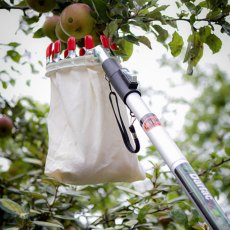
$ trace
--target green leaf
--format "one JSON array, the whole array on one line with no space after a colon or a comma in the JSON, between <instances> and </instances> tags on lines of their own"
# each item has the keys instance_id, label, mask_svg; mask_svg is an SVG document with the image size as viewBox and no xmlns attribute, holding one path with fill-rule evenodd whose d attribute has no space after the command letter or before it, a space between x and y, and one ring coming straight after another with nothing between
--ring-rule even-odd
<instances>
[{"instance_id":1,"label":"green leaf","mask_svg":"<svg viewBox=\"0 0 230 230\"><path fill-rule=\"evenodd\" d=\"M163 21L163 18L161 13L160 12L152 13L152 12L147 15L149 18L158 21L156 20L160 21Z\"/></svg>"},{"instance_id":2,"label":"green leaf","mask_svg":"<svg viewBox=\"0 0 230 230\"><path fill-rule=\"evenodd\" d=\"M194 14L193 13L190 17L190 24L193 25L195 23L196 19L196 15Z\"/></svg>"},{"instance_id":3,"label":"green leaf","mask_svg":"<svg viewBox=\"0 0 230 230\"><path fill-rule=\"evenodd\" d=\"M203 55L203 44L201 40L200 41L200 36L198 32L194 32L193 34L189 36L188 40L188 44L184 60L184 62L188 62L188 75L190 71L191 72L192 72L192 68L197 65L197 64Z\"/></svg>"},{"instance_id":4,"label":"green leaf","mask_svg":"<svg viewBox=\"0 0 230 230\"><path fill-rule=\"evenodd\" d=\"M21 2L16 5L16 6L20 6L23 7L28 6L27 2L24 0L21 1Z\"/></svg>"},{"instance_id":5,"label":"green leaf","mask_svg":"<svg viewBox=\"0 0 230 230\"><path fill-rule=\"evenodd\" d=\"M209 9L213 9L216 8L216 1L214 0L206 0L207 6Z\"/></svg>"},{"instance_id":6,"label":"green leaf","mask_svg":"<svg viewBox=\"0 0 230 230\"><path fill-rule=\"evenodd\" d=\"M168 203L172 204L173 203L177 203L181 201L187 200L189 198L186 196L183 195L179 196L174 199L168 201Z\"/></svg>"},{"instance_id":7,"label":"green leaf","mask_svg":"<svg viewBox=\"0 0 230 230\"><path fill-rule=\"evenodd\" d=\"M138 220L141 222L143 222L151 207L147 205L143 207L139 210L138 216Z\"/></svg>"},{"instance_id":8,"label":"green leaf","mask_svg":"<svg viewBox=\"0 0 230 230\"><path fill-rule=\"evenodd\" d=\"M2 80L2 85L3 89L6 89L7 87L7 82L3 81Z\"/></svg>"},{"instance_id":9,"label":"green leaf","mask_svg":"<svg viewBox=\"0 0 230 230\"><path fill-rule=\"evenodd\" d=\"M38 38L45 37L45 34L42 28L39 28L38 30L34 32L33 38Z\"/></svg>"},{"instance_id":10,"label":"green leaf","mask_svg":"<svg viewBox=\"0 0 230 230\"><path fill-rule=\"evenodd\" d=\"M153 176L151 176L153 175L149 173L145 173L146 177L151 180Z\"/></svg>"},{"instance_id":11,"label":"green leaf","mask_svg":"<svg viewBox=\"0 0 230 230\"><path fill-rule=\"evenodd\" d=\"M209 9L215 10L219 8L223 8L228 4L228 0L217 0L219 1L215 0L206 0L207 6Z\"/></svg>"},{"instance_id":12,"label":"green leaf","mask_svg":"<svg viewBox=\"0 0 230 230\"><path fill-rule=\"evenodd\" d=\"M43 183L53 186L57 187L58 186L62 185L62 183L58 182L58 181L51 178L45 177L43 178L42 179L42 183Z\"/></svg>"},{"instance_id":13,"label":"green leaf","mask_svg":"<svg viewBox=\"0 0 230 230\"><path fill-rule=\"evenodd\" d=\"M207 8L207 2L205 1L203 1L198 4L200 7Z\"/></svg>"},{"instance_id":14,"label":"green leaf","mask_svg":"<svg viewBox=\"0 0 230 230\"><path fill-rule=\"evenodd\" d=\"M38 22L40 17L39 16L35 16L28 18L30 17L24 16L22 17L25 22L29 25L34 24L32 23L37 23Z\"/></svg>"},{"instance_id":15,"label":"green leaf","mask_svg":"<svg viewBox=\"0 0 230 230\"><path fill-rule=\"evenodd\" d=\"M152 11L147 14L146 16L152 19L158 20L160 21L164 21L162 15L161 16L161 11L165 10L170 5L163 5L159 7L158 7Z\"/></svg>"},{"instance_id":16,"label":"green leaf","mask_svg":"<svg viewBox=\"0 0 230 230\"><path fill-rule=\"evenodd\" d=\"M181 7L181 3L180 3L177 1L175 2L178 9Z\"/></svg>"},{"instance_id":17,"label":"green leaf","mask_svg":"<svg viewBox=\"0 0 230 230\"><path fill-rule=\"evenodd\" d=\"M0 75L5 74L5 75L9 75L9 73L5 70L1 70L0 73Z\"/></svg>"},{"instance_id":18,"label":"green leaf","mask_svg":"<svg viewBox=\"0 0 230 230\"><path fill-rule=\"evenodd\" d=\"M118 23L121 21L119 20L114 20L112 21L107 25L105 30L104 32L107 37L111 37L117 32L118 28Z\"/></svg>"},{"instance_id":19,"label":"green leaf","mask_svg":"<svg viewBox=\"0 0 230 230\"><path fill-rule=\"evenodd\" d=\"M138 36L138 41L142 43L148 47L150 49L152 49L150 40L145 36Z\"/></svg>"},{"instance_id":20,"label":"green leaf","mask_svg":"<svg viewBox=\"0 0 230 230\"><path fill-rule=\"evenodd\" d=\"M154 13L166 10L169 6L170 5L160 5L162 6L158 7L154 10L151 12L156 12Z\"/></svg>"},{"instance_id":21,"label":"green leaf","mask_svg":"<svg viewBox=\"0 0 230 230\"><path fill-rule=\"evenodd\" d=\"M202 42L206 42L207 38L211 33L211 28L208 26L203 26L205 27L201 27L199 30L200 39Z\"/></svg>"},{"instance_id":22,"label":"green leaf","mask_svg":"<svg viewBox=\"0 0 230 230\"><path fill-rule=\"evenodd\" d=\"M150 27L150 25L149 24L144 22L141 20L137 20L139 19L135 20L129 21L129 26L131 24L136 26L142 28L143 30L148 32ZM130 32L130 28L128 31L126 30L125 32ZM120 28L123 29L123 28L124 27Z\"/></svg>"},{"instance_id":23,"label":"green leaf","mask_svg":"<svg viewBox=\"0 0 230 230\"><path fill-rule=\"evenodd\" d=\"M23 216L26 213L23 207L20 206L20 205L13 201L9 199L0 199L0 208L6 212L11 214L19 216Z\"/></svg>"},{"instance_id":24,"label":"green leaf","mask_svg":"<svg viewBox=\"0 0 230 230\"><path fill-rule=\"evenodd\" d=\"M43 63L40 59L38 62L38 64L42 67L43 67Z\"/></svg>"},{"instance_id":25,"label":"green leaf","mask_svg":"<svg viewBox=\"0 0 230 230\"><path fill-rule=\"evenodd\" d=\"M171 212L171 216L175 222L176 222L184 226L186 226L188 223L188 218L184 211L184 210L178 208L174 208Z\"/></svg>"},{"instance_id":26,"label":"green leaf","mask_svg":"<svg viewBox=\"0 0 230 230\"><path fill-rule=\"evenodd\" d=\"M184 44L183 39L176 31L173 34L172 40L169 44L170 50L171 50L171 54L175 57L179 55L180 54Z\"/></svg>"},{"instance_id":27,"label":"green leaf","mask_svg":"<svg viewBox=\"0 0 230 230\"><path fill-rule=\"evenodd\" d=\"M221 18L223 16L222 11L221 9L216 9L216 10L209 12L206 16L207 19L212 20L217 20Z\"/></svg>"},{"instance_id":28,"label":"green leaf","mask_svg":"<svg viewBox=\"0 0 230 230\"><path fill-rule=\"evenodd\" d=\"M55 227L59 228L64 229L63 225L58 224L49 222L39 221L32 221L32 223L34 223L36 225L46 227Z\"/></svg>"},{"instance_id":29,"label":"green leaf","mask_svg":"<svg viewBox=\"0 0 230 230\"><path fill-rule=\"evenodd\" d=\"M186 2L185 4L186 6L192 14L196 14L196 8L194 4L190 2Z\"/></svg>"},{"instance_id":30,"label":"green leaf","mask_svg":"<svg viewBox=\"0 0 230 230\"><path fill-rule=\"evenodd\" d=\"M26 80L26 85L29 87L31 84L31 80Z\"/></svg>"},{"instance_id":31,"label":"green leaf","mask_svg":"<svg viewBox=\"0 0 230 230\"><path fill-rule=\"evenodd\" d=\"M95 0L97 1L90 0L92 6L94 10L99 18L106 22L109 19L107 13L107 1L103 0Z\"/></svg>"},{"instance_id":32,"label":"green leaf","mask_svg":"<svg viewBox=\"0 0 230 230\"><path fill-rule=\"evenodd\" d=\"M222 27L221 32L225 32L226 33L230 36L230 24L228 22L224 22L222 25Z\"/></svg>"},{"instance_id":33,"label":"green leaf","mask_svg":"<svg viewBox=\"0 0 230 230\"><path fill-rule=\"evenodd\" d=\"M218 156L217 152L212 152L210 155L213 160L215 160Z\"/></svg>"},{"instance_id":34,"label":"green leaf","mask_svg":"<svg viewBox=\"0 0 230 230\"><path fill-rule=\"evenodd\" d=\"M21 45L20 44L20 43L15 42L11 42L7 44L9 45L8 46L14 47L15 48Z\"/></svg>"},{"instance_id":35,"label":"green leaf","mask_svg":"<svg viewBox=\"0 0 230 230\"><path fill-rule=\"evenodd\" d=\"M20 61L21 57L21 56L17 51L13 50L8 50L7 52L7 56L11 58L13 61L18 63Z\"/></svg>"},{"instance_id":36,"label":"green leaf","mask_svg":"<svg viewBox=\"0 0 230 230\"><path fill-rule=\"evenodd\" d=\"M169 17L167 17L167 24L174 28L177 28L177 23L173 18Z\"/></svg>"},{"instance_id":37,"label":"green leaf","mask_svg":"<svg viewBox=\"0 0 230 230\"><path fill-rule=\"evenodd\" d=\"M54 215L54 217L59 219L66 220L72 220L73 221L77 219L73 216L74 217L69 216L59 215Z\"/></svg>"},{"instance_id":38,"label":"green leaf","mask_svg":"<svg viewBox=\"0 0 230 230\"><path fill-rule=\"evenodd\" d=\"M146 2L146 0L135 0L135 1L139 6L143 6Z\"/></svg>"},{"instance_id":39,"label":"green leaf","mask_svg":"<svg viewBox=\"0 0 230 230\"><path fill-rule=\"evenodd\" d=\"M230 147L225 147L225 152L229 157L230 155Z\"/></svg>"},{"instance_id":40,"label":"green leaf","mask_svg":"<svg viewBox=\"0 0 230 230\"><path fill-rule=\"evenodd\" d=\"M47 198L47 197L41 194L36 192L23 191L21 192L29 197L37 199L42 199L46 200Z\"/></svg>"},{"instance_id":41,"label":"green leaf","mask_svg":"<svg viewBox=\"0 0 230 230\"><path fill-rule=\"evenodd\" d=\"M137 45L139 45L138 40L138 38L133 35L128 35L123 38L128 41Z\"/></svg>"},{"instance_id":42,"label":"green leaf","mask_svg":"<svg viewBox=\"0 0 230 230\"><path fill-rule=\"evenodd\" d=\"M12 86L15 86L16 80L14 79L10 79L10 81L9 81Z\"/></svg>"},{"instance_id":43,"label":"green leaf","mask_svg":"<svg viewBox=\"0 0 230 230\"><path fill-rule=\"evenodd\" d=\"M0 1L0 7L2 7L4 9L5 8L9 10L10 5L4 1Z\"/></svg>"},{"instance_id":44,"label":"green leaf","mask_svg":"<svg viewBox=\"0 0 230 230\"><path fill-rule=\"evenodd\" d=\"M214 34L210 34L207 38L205 43L207 44L212 51L214 53L220 52L218 51L221 49L222 45L222 43L220 39Z\"/></svg>"},{"instance_id":45,"label":"green leaf","mask_svg":"<svg viewBox=\"0 0 230 230\"><path fill-rule=\"evenodd\" d=\"M133 219L131 220L130 220L124 223L125 226L132 227L138 223L138 220Z\"/></svg>"},{"instance_id":46,"label":"green leaf","mask_svg":"<svg viewBox=\"0 0 230 230\"><path fill-rule=\"evenodd\" d=\"M133 45L134 45L133 43L128 41L125 39L121 39L117 41L118 47L119 45L119 49L120 50L114 51L115 54L120 56L123 60L123 61L127 61L131 56L133 52Z\"/></svg>"},{"instance_id":47,"label":"green leaf","mask_svg":"<svg viewBox=\"0 0 230 230\"><path fill-rule=\"evenodd\" d=\"M193 227L192 225L193 229L198 230L205 230L209 229L209 228L206 223L199 223L195 224Z\"/></svg>"},{"instance_id":48,"label":"green leaf","mask_svg":"<svg viewBox=\"0 0 230 230\"><path fill-rule=\"evenodd\" d=\"M189 222L191 223L189 224L193 224L191 225L198 223L199 221L199 215L200 217L198 210L194 208L190 211L192 211L191 215L192 213L192 217Z\"/></svg>"},{"instance_id":49,"label":"green leaf","mask_svg":"<svg viewBox=\"0 0 230 230\"><path fill-rule=\"evenodd\" d=\"M11 66L11 70L19 74L21 74L21 73L17 68L16 70L17 66L16 68L13 66Z\"/></svg>"},{"instance_id":50,"label":"green leaf","mask_svg":"<svg viewBox=\"0 0 230 230\"><path fill-rule=\"evenodd\" d=\"M43 212L36 210L32 209L31 208L29 212L30 214L30 218L32 216L41 214Z\"/></svg>"},{"instance_id":51,"label":"green leaf","mask_svg":"<svg viewBox=\"0 0 230 230\"><path fill-rule=\"evenodd\" d=\"M31 64L30 63L30 68L32 73L34 74L38 74L39 72L39 71L35 69L35 65Z\"/></svg>"},{"instance_id":52,"label":"green leaf","mask_svg":"<svg viewBox=\"0 0 230 230\"><path fill-rule=\"evenodd\" d=\"M43 165L42 161L36 158L28 158L30 157L26 158L26 156L23 160L23 161L28 163L37 165L42 166Z\"/></svg>"},{"instance_id":53,"label":"green leaf","mask_svg":"<svg viewBox=\"0 0 230 230\"><path fill-rule=\"evenodd\" d=\"M151 26L153 27L156 32L157 30L158 35L156 35L157 37L157 41L163 43L165 42L168 37L168 31L162 28L161 26L157 25L156 25Z\"/></svg>"},{"instance_id":54,"label":"green leaf","mask_svg":"<svg viewBox=\"0 0 230 230\"><path fill-rule=\"evenodd\" d=\"M144 197L143 194L140 193L132 189L126 187L120 186L116 186L117 189L124 191L128 193L130 193L140 197Z\"/></svg>"}]
</instances>

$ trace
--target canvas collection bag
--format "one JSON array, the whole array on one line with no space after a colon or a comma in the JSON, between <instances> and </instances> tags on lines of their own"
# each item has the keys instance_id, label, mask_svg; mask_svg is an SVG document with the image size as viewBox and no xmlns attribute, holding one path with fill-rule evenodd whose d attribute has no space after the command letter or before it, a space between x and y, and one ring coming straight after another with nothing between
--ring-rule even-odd
<instances>
[{"instance_id":1,"label":"canvas collection bag","mask_svg":"<svg viewBox=\"0 0 230 230\"><path fill-rule=\"evenodd\" d=\"M46 75L50 78L51 84L51 92L50 111L48 117L49 146L45 169L45 174L63 183L79 185L88 184L93 184L109 182L131 182L145 179L145 174L137 158L137 155L129 152L123 142L108 96L110 92L109 85L101 66L91 54L73 59L68 59L62 60L56 63L52 63L47 66L47 71ZM125 125L128 127L128 118L126 108L122 101L118 98L120 111Z\"/></svg>"}]
</instances>

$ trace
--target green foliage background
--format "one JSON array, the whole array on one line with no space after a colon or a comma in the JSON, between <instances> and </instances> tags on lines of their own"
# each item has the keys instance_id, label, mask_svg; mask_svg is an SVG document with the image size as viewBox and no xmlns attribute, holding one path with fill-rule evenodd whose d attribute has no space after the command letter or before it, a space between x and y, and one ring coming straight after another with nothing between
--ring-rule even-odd
<instances>
[{"instance_id":1,"label":"green foliage background","mask_svg":"<svg viewBox=\"0 0 230 230\"><path fill-rule=\"evenodd\" d=\"M43 172L48 146L48 136L46 124L46 119L49 109L48 105L41 104L29 98L21 98L15 101L9 101L0 94L0 113L10 116L14 123L14 129L11 137L0 139L0 156L9 162L9 168L0 170L0 229L7 229L163 229L204 229L208 228L192 204L185 195L171 173L165 169L161 159L154 147L150 146L140 160L155 156L159 158L159 163L152 163L152 168L147 174L146 189L142 191L132 184L115 183L92 186L72 186L61 184L44 176ZM166 5L159 1L142 0L130 1L122 1L86 0L81 1L91 6L98 24L106 26L103 33L113 38L121 49L116 53L126 60L132 55L133 46L142 43L151 49L151 42L146 34L150 33L154 35L157 42L161 43L163 48L169 49L173 57L181 57L188 65L187 73L191 74L203 55L204 44L214 53L221 52L222 41L218 36L218 32L230 34L230 25L228 21L230 7L227 0L217 1L213 0L195 1L182 0ZM192 165L215 198L219 200L229 215L230 189L230 127L230 83L229 76L214 67L210 75L198 70L193 76L185 75L184 80L200 90L200 95L192 102L182 100L177 103L187 103L191 107L186 118L183 139L176 141ZM9 69L18 75L18 65L29 65L32 74L37 72L35 64L30 62L26 55L22 55L18 50L22 45L16 42L1 45L7 48L4 58L7 65L5 70L0 70L0 81L2 85L2 90L6 90L9 85L15 86L17 78L9 74ZM46 15L35 12L31 15L27 15L28 7L24 1L0 1L0 8L9 10L12 14L15 9L23 12L20 24L25 26L19 28L27 34L33 33L35 38L41 38L45 35L37 25ZM191 28L191 34L185 40L176 26L180 20ZM67 5L74 1L57 0L56 12L61 10ZM175 4L177 11L174 15L167 15L170 4ZM179 70L178 74L182 74L184 70ZM174 63L170 60L164 63Z\"/></svg>"}]
</instances>

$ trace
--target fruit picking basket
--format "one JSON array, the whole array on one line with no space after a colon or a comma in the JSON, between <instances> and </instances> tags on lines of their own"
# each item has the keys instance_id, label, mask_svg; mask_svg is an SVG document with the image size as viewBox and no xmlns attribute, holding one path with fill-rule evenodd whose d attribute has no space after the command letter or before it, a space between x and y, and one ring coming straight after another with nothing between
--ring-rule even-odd
<instances>
[{"instance_id":1,"label":"fruit picking basket","mask_svg":"<svg viewBox=\"0 0 230 230\"><path fill-rule=\"evenodd\" d=\"M46 76L50 78L51 86L51 92L50 111L48 117L49 147L45 169L45 173L63 183L82 185L83 184L92 184L108 182L130 182L144 179L145 175L136 155L129 152L124 145L108 97L110 90L109 84L106 80L101 65L92 54L88 54L86 49L86 55L77 57L60 59L60 56L55 53L53 57L56 61L47 63ZM125 124L128 126L128 119L126 109L124 104L120 101L120 110Z\"/></svg>"}]
</instances>

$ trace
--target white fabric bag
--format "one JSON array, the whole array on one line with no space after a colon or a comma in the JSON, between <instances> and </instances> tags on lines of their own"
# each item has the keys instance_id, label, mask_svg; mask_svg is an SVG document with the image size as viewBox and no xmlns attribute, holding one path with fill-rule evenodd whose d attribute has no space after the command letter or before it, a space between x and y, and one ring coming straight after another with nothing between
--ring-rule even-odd
<instances>
[{"instance_id":1,"label":"white fabric bag","mask_svg":"<svg viewBox=\"0 0 230 230\"><path fill-rule=\"evenodd\" d=\"M97 63L93 56L89 55L88 56L78 57L74 59L67 59L54 63L48 64L46 75L50 78L51 84L51 92L50 111L48 117L49 146L45 169L45 174L58 180L63 183L74 184L78 185L111 182L131 182L144 179L145 174L135 154L130 153L126 148L124 144L117 124L109 101L109 88L108 83L105 79L101 64ZM128 119L125 106L119 98L119 105L124 123L128 125Z\"/></svg>"}]
</instances>

